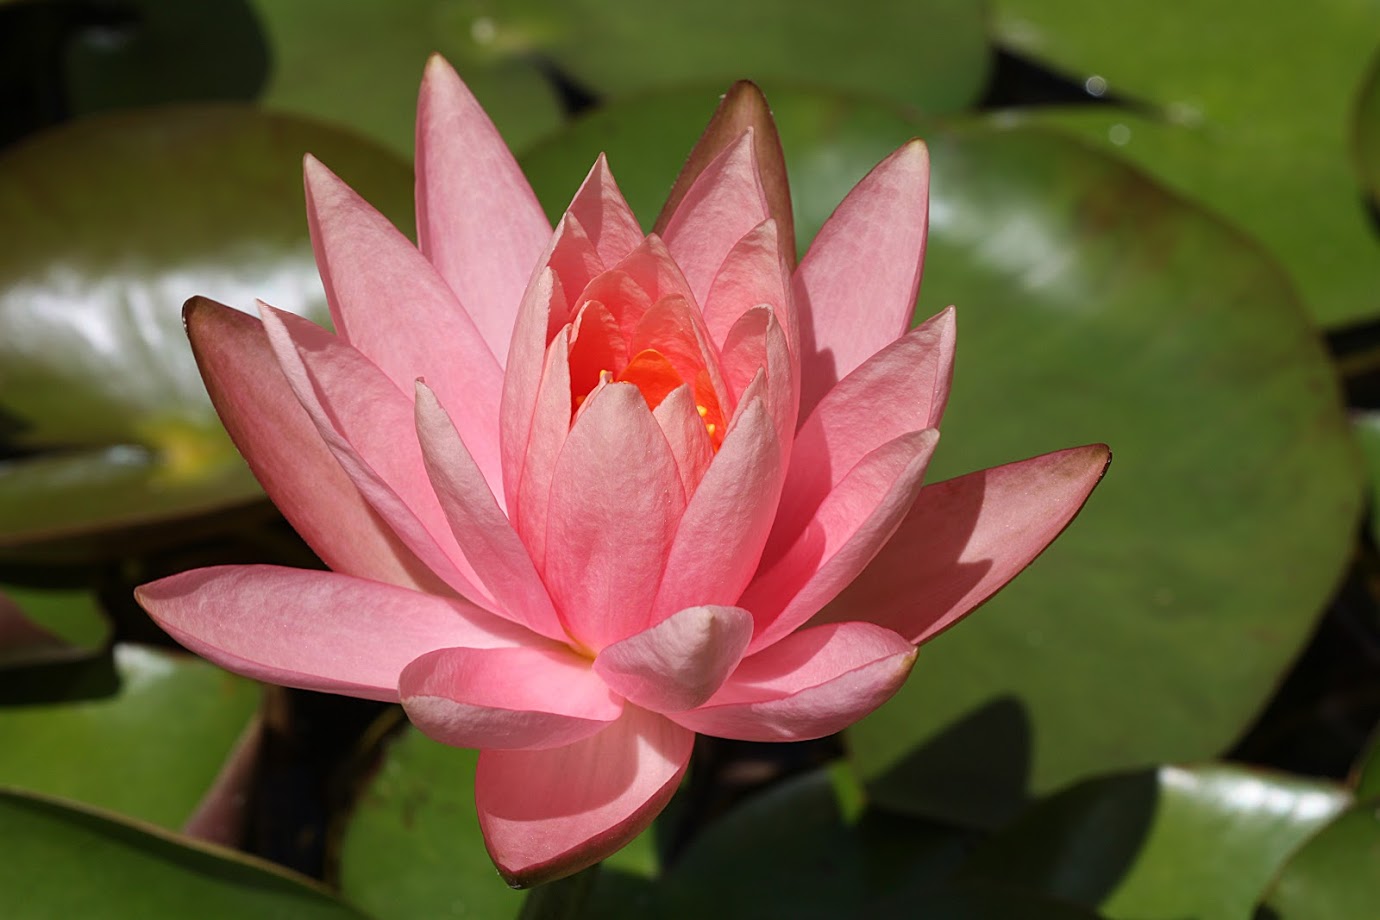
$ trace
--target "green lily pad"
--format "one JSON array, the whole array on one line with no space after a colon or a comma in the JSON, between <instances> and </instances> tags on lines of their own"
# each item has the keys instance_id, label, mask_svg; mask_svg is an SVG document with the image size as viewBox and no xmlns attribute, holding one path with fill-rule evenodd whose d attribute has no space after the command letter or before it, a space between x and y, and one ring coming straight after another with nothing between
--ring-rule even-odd
<instances>
[{"instance_id":1,"label":"green lily pad","mask_svg":"<svg viewBox=\"0 0 1380 920\"><path fill-rule=\"evenodd\" d=\"M412 157L417 92L427 55L440 51L457 68L511 146L522 147L556 127L563 117L556 87L543 74L536 47L549 30L547 3L503 4L501 13L485 0L397 0L387 3L340 3L335 0L250 0L260 20L274 65L261 99L269 107L331 120L363 132L408 158Z\"/></svg>"},{"instance_id":2,"label":"green lily pad","mask_svg":"<svg viewBox=\"0 0 1380 920\"><path fill-rule=\"evenodd\" d=\"M1188 9L1153 1L1093 4L1070 0L1000 0L994 5L993 30L999 42L1081 81L1087 78L1136 106L1083 106L1042 116L1131 161L1174 188L1229 218L1263 242L1287 269L1315 318L1329 327L1380 315L1380 240L1366 217L1349 152L1353 102L1380 33L1380 5L1339 0L1302 4L1279 0L1242 5L1231 0L1205 0Z\"/></svg>"},{"instance_id":3,"label":"green lily pad","mask_svg":"<svg viewBox=\"0 0 1380 920\"><path fill-rule=\"evenodd\" d=\"M140 918L157 917L240 918L247 917L304 920L363 917L311 881L266 863L225 849L203 845L157 829L48 798L0 788L0 838L12 843L0 864L0 886L5 892L5 916L20 920L65 917Z\"/></svg>"},{"instance_id":4,"label":"green lily pad","mask_svg":"<svg viewBox=\"0 0 1380 920\"><path fill-rule=\"evenodd\" d=\"M1349 792L1333 784L1219 764L1168 767L1086 781L1041 803L973 853L964 873L1027 886L1099 910L1111 918L1197 918L1201 920L1230 920L1248 916L1259 895L1294 849L1351 803Z\"/></svg>"},{"instance_id":5,"label":"green lily pad","mask_svg":"<svg viewBox=\"0 0 1380 920\"><path fill-rule=\"evenodd\" d=\"M807 241L843 193L880 158L914 134L930 139L933 162L931 227L919 316L958 304L959 356L955 384L931 481L1076 444L1106 441L1116 462L1080 519L1031 570L972 619L928 644L902 693L850 733L850 752L882 805L991 826L1012 818L1024 799L1089 775L1173 759L1213 757L1238 737L1302 646L1348 558L1360 497L1358 465L1327 356L1277 265L1238 233L1111 158L1048 131L916 122L886 109L814 94L777 93L771 100L783 138L801 239ZM598 112L524 159L540 196L552 212L560 210L600 148L643 221L649 220L716 99L709 91L651 97Z\"/></svg>"},{"instance_id":6,"label":"green lily pad","mask_svg":"<svg viewBox=\"0 0 1380 920\"><path fill-rule=\"evenodd\" d=\"M1373 205L1380 207L1380 49L1378 47L1356 102L1352 138L1355 165L1363 182L1368 188Z\"/></svg>"},{"instance_id":7,"label":"green lily pad","mask_svg":"<svg viewBox=\"0 0 1380 920\"><path fill-rule=\"evenodd\" d=\"M1380 728L1376 729L1366 748L1353 770L1351 786L1353 786L1357 800L1380 799Z\"/></svg>"},{"instance_id":8,"label":"green lily pad","mask_svg":"<svg viewBox=\"0 0 1380 920\"><path fill-rule=\"evenodd\" d=\"M1255 915L1258 920L1354 920L1372 915L1380 901L1380 803L1372 800L1343 813L1299 849L1284 867Z\"/></svg>"},{"instance_id":9,"label":"green lily pad","mask_svg":"<svg viewBox=\"0 0 1380 920\"><path fill-rule=\"evenodd\" d=\"M181 827L215 779L226 756L258 706L258 686L194 658L135 645L119 645L114 654L121 685L114 696L104 699L43 705L0 706L0 784L72 799L172 828Z\"/></svg>"},{"instance_id":10,"label":"green lily pad","mask_svg":"<svg viewBox=\"0 0 1380 920\"><path fill-rule=\"evenodd\" d=\"M302 153L312 150L404 227L411 226L410 175L405 165L377 147L315 124L232 106L164 109L96 117L37 136L0 154L0 224L11 230L0 255L0 440L20 455L0 462L0 551L198 515L259 500L261 493L219 424L203 388L179 321L182 302L197 293L252 310L256 296L293 311L318 313L325 307L306 232L299 172ZM163 530L163 539L179 539L176 530Z\"/></svg>"}]
</instances>

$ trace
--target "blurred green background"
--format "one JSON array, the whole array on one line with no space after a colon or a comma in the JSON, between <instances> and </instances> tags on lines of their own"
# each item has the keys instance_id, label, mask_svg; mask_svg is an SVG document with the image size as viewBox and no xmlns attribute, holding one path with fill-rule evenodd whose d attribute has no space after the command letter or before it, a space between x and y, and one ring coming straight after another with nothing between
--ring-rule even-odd
<instances>
[{"instance_id":1,"label":"blurred green background","mask_svg":"<svg viewBox=\"0 0 1380 920\"><path fill-rule=\"evenodd\" d=\"M933 157L930 241L917 319L956 303L960 335L955 387L931 481L1079 443L1109 442L1116 460L1081 517L1044 557L969 621L924 647L906 689L844 737L796 747L702 741L690 780L655 828L606 865L577 916L925 917L1368 918L1380 900L1380 636L1373 497L1380 466L1380 2L961 0L646 3L560 0L0 0L0 593L0 902L8 915L443 916L556 916L553 899L509 893L483 853L472 804L473 757L410 733L388 707L255 686L178 652L131 602L133 584L217 561L317 564L262 496L210 409L180 327L180 304L197 293L252 310L255 298L319 317L323 306L301 207L300 157L311 151L411 234L411 122L425 56L444 53L487 108L555 218L601 150L647 227L722 92L737 78L757 80L771 101L785 148L801 247L865 171L911 136L926 139Z\"/></svg>"}]
</instances>

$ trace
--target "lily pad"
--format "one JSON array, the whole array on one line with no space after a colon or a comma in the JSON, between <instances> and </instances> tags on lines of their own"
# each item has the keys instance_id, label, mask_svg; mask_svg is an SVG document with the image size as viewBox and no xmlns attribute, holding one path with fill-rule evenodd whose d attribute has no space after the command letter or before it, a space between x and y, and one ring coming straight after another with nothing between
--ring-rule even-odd
<instances>
[{"instance_id":1,"label":"lily pad","mask_svg":"<svg viewBox=\"0 0 1380 920\"><path fill-rule=\"evenodd\" d=\"M1299 849L1284 867L1255 915L1258 920L1354 920L1372 915L1380 901L1380 803L1372 800L1343 813Z\"/></svg>"},{"instance_id":2,"label":"lily pad","mask_svg":"<svg viewBox=\"0 0 1380 920\"><path fill-rule=\"evenodd\" d=\"M1105 441L1114 447L1114 467L1078 521L1034 567L974 617L927 645L905 689L850 733L850 749L877 802L919 813L994 826L1012 817L1023 799L1108 770L1214 756L1240 736L1301 648L1347 561L1360 500L1359 469L1329 361L1279 266L1234 230L1117 161L1049 131L914 121L888 109L816 94L776 93L771 100L783 138L801 239L807 241L842 194L877 161L913 134L929 139L933 162L931 225L919 316L958 304L959 355L955 384L931 481L1076 444ZM600 148L643 221L649 220L717 97L709 91L658 96L613 106L582 121L524 160L549 211L559 211ZM967 733L962 746L943 740Z\"/></svg>"},{"instance_id":3,"label":"lily pad","mask_svg":"<svg viewBox=\"0 0 1380 920\"><path fill-rule=\"evenodd\" d=\"M114 697L46 705L0 706L0 784L75 800L177 829L192 814L259 703L258 686L191 657L133 645L120 645L115 648L115 662L121 683Z\"/></svg>"},{"instance_id":4,"label":"lily pad","mask_svg":"<svg viewBox=\"0 0 1380 920\"><path fill-rule=\"evenodd\" d=\"M1350 155L1352 107L1380 33L1380 5L1328 0L1305 4L1276 0L1243 5L1232 0L1204 0L1187 9L1155 0L1094 4L1070 0L1001 0L994 4L993 33L1001 44L1133 104L1129 106L1083 106L1042 116L1131 161L1178 190L1228 218L1262 241L1286 268L1315 318L1330 327L1380 315L1380 238L1368 220Z\"/></svg>"},{"instance_id":5,"label":"lily pad","mask_svg":"<svg viewBox=\"0 0 1380 920\"><path fill-rule=\"evenodd\" d=\"M1110 918L1198 918L1204 920L1233 920L1247 916L1265 887L1295 848L1350 804L1350 793L1333 784L1219 764L1170 767L1091 780L1044 801L976 851L965 868L966 874L1026 886L1099 910Z\"/></svg>"},{"instance_id":6,"label":"lily pad","mask_svg":"<svg viewBox=\"0 0 1380 920\"><path fill-rule=\"evenodd\" d=\"M1355 165L1363 182L1369 191L1372 203L1376 207L1380 207L1380 48L1377 49L1356 102L1352 139Z\"/></svg>"},{"instance_id":7,"label":"lily pad","mask_svg":"<svg viewBox=\"0 0 1380 920\"><path fill-rule=\"evenodd\" d=\"M1377 727L1360 759L1353 769L1352 782L1357 800L1380 799L1380 727Z\"/></svg>"},{"instance_id":8,"label":"lily pad","mask_svg":"<svg viewBox=\"0 0 1380 920\"><path fill-rule=\"evenodd\" d=\"M299 171L303 152L313 151L405 227L412 226L408 167L381 149L320 125L232 106L163 109L95 117L39 135L0 154L0 223L11 231L0 257L0 442L16 455L0 462L0 552L12 555L15 548L198 515L257 501L262 493L224 433L203 389L179 320L182 301L197 293L252 310L256 296L297 312L321 312L325 306L307 237ZM178 540L176 530L163 530L162 539Z\"/></svg>"},{"instance_id":9,"label":"lily pad","mask_svg":"<svg viewBox=\"0 0 1380 920\"><path fill-rule=\"evenodd\" d=\"M307 879L229 850L200 844L157 829L45 797L0 788L0 839L17 843L6 848L5 860L0 860L0 886L5 892L6 916L21 920L62 917L144 918L153 917L195 917L211 920L250 917L287 920L362 919L362 915Z\"/></svg>"}]
</instances>

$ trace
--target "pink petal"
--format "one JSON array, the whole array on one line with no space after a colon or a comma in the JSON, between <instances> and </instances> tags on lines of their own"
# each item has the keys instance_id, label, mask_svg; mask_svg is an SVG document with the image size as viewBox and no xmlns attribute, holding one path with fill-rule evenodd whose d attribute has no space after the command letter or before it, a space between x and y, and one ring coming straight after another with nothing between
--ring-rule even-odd
<instances>
[{"instance_id":1,"label":"pink petal","mask_svg":"<svg viewBox=\"0 0 1380 920\"><path fill-rule=\"evenodd\" d=\"M627 256L643 240L643 234L635 217L622 195L609 169L605 156L602 152L566 212L580 223L593 243L601 261L606 266L614 265Z\"/></svg>"},{"instance_id":2,"label":"pink petal","mask_svg":"<svg viewBox=\"0 0 1380 920\"><path fill-rule=\"evenodd\" d=\"M789 460L796 434L799 393L798 365L788 343L788 339L770 307L758 305L744 313L729 332L723 344L721 363L725 385L737 398L740 409L747 400L746 392L758 374L765 371L761 394L774 420L779 440L783 447L783 460Z\"/></svg>"},{"instance_id":3,"label":"pink petal","mask_svg":"<svg viewBox=\"0 0 1380 920\"><path fill-rule=\"evenodd\" d=\"M571 427L571 391L569 375L567 338L570 331L568 326L558 333L548 352L546 364L540 378L518 493L517 514L514 519L519 533L539 571L545 571L550 493L557 462Z\"/></svg>"},{"instance_id":4,"label":"pink petal","mask_svg":"<svg viewBox=\"0 0 1380 920\"><path fill-rule=\"evenodd\" d=\"M621 715L622 703L593 671L589 660L563 648L512 648L490 649L442 648L419 657L404 668L399 683L400 698L410 720L432 739L456 747L505 750L541 750L563 747L600 732Z\"/></svg>"},{"instance_id":5,"label":"pink petal","mask_svg":"<svg viewBox=\"0 0 1380 920\"><path fill-rule=\"evenodd\" d=\"M808 414L830 388L861 363L902 334L910 324L919 285L927 230L929 158L923 142L911 141L879 164L852 190L820 230L794 276L795 302L801 322L802 412Z\"/></svg>"},{"instance_id":6,"label":"pink petal","mask_svg":"<svg viewBox=\"0 0 1380 920\"><path fill-rule=\"evenodd\" d=\"M498 416L503 384L502 368L444 279L418 250L383 217L320 163L309 157L305 165L309 225L337 334L381 368L404 393L410 394L414 380L422 376L455 413L455 421L492 489L501 494Z\"/></svg>"},{"instance_id":7,"label":"pink petal","mask_svg":"<svg viewBox=\"0 0 1380 920\"><path fill-rule=\"evenodd\" d=\"M737 242L770 216L753 149L753 131L749 130L711 162L695 181L670 218L662 235L673 257L684 273L698 303L706 303L715 276Z\"/></svg>"},{"instance_id":8,"label":"pink petal","mask_svg":"<svg viewBox=\"0 0 1380 920\"><path fill-rule=\"evenodd\" d=\"M448 415L429 388L419 380L415 407L417 431L427 472L459 546L484 586L489 589L502 614L542 635L563 641L566 637L548 595L529 554L498 505Z\"/></svg>"},{"instance_id":9,"label":"pink petal","mask_svg":"<svg viewBox=\"0 0 1380 920\"><path fill-rule=\"evenodd\" d=\"M779 446L770 417L759 400L749 407L730 431L686 507L667 557L666 571L652 608L652 624L684 608L702 604L735 604L754 574L775 516L783 475Z\"/></svg>"},{"instance_id":10,"label":"pink petal","mask_svg":"<svg viewBox=\"0 0 1380 920\"><path fill-rule=\"evenodd\" d=\"M907 678L918 651L901 636L869 623L850 622L809 629L791 635L744 660L719 691L700 708L670 715L679 725L704 734L749 741L801 741L826 736L846 728L888 700Z\"/></svg>"},{"instance_id":11,"label":"pink petal","mask_svg":"<svg viewBox=\"0 0 1380 920\"><path fill-rule=\"evenodd\" d=\"M692 751L694 736L663 717L634 707L627 707L619 721L591 738L552 751L485 751L480 754L475 780L479 822L491 857L510 886L525 886L556 879L592 865L622 847L644 830L663 809L680 783Z\"/></svg>"},{"instance_id":12,"label":"pink petal","mask_svg":"<svg viewBox=\"0 0 1380 920\"><path fill-rule=\"evenodd\" d=\"M269 683L386 701L398 701L398 677L410 661L438 647L500 648L542 641L524 629L458 599L441 597L336 573L257 565L203 568L162 579L136 588L136 599L166 632L187 648L229 670Z\"/></svg>"},{"instance_id":13,"label":"pink petal","mask_svg":"<svg viewBox=\"0 0 1380 920\"><path fill-rule=\"evenodd\" d=\"M616 383L604 386L586 400L557 459L549 502L547 546L554 548L545 559L545 577L568 633L593 652L646 628L668 550L686 503L675 460L641 393L633 385Z\"/></svg>"},{"instance_id":14,"label":"pink petal","mask_svg":"<svg viewBox=\"0 0 1380 920\"><path fill-rule=\"evenodd\" d=\"M423 562L463 596L491 608L494 603L456 542L428 478L416 438L412 402L363 355L325 330L308 321L263 305L262 313L265 329L289 384L338 462L374 510Z\"/></svg>"},{"instance_id":15,"label":"pink petal","mask_svg":"<svg viewBox=\"0 0 1380 920\"><path fill-rule=\"evenodd\" d=\"M644 349L656 349L673 365L684 381L694 382L701 371L706 375L724 416L730 415L731 398L720 369L720 361L704 327L698 310L681 295L668 295L654 303L641 318L629 342L628 352L635 355Z\"/></svg>"},{"instance_id":16,"label":"pink petal","mask_svg":"<svg viewBox=\"0 0 1380 920\"><path fill-rule=\"evenodd\" d=\"M775 221L767 220L739 239L725 257L715 276L704 304L704 321L713 342L722 349L731 328L748 310L763 304L770 305L783 329L794 330L795 323L789 270L781 250Z\"/></svg>"},{"instance_id":17,"label":"pink petal","mask_svg":"<svg viewBox=\"0 0 1380 920\"><path fill-rule=\"evenodd\" d=\"M698 302L682 270L661 238L650 235L612 270L630 278L646 295L648 304L670 297L679 296L689 302ZM633 314L630 318L634 324L642 316ZM605 298L605 302L611 304L613 299Z\"/></svg>"},{"instance_id":18,"label":"pink petal","mask_svg":"<svg viewBox=\"0 0 1380 920\"><path fill-rule=\"evenodd\" d=\"M577 220L562 218L540 263L545 267L536 272L521 301L504 374L501 408L501 455L510 516L515 513L514 503L522 477L539 384L549 345L559 331L571 321L570 298L583 289L602 269L597 253Z\"/></svg>"},{"instance_id":19,"label":"pink petal","mask_svg":"<svg viewBox=\"0 0 1380 920\"><path fill-rule=\"evenodd\" d=\"M938 432L932 429L903 435L873 451L860 461L827 497L799 537L787 547L777 545L774 530L758 574L738 603L753 612L759 626L750 651L755 652L779 640L811 617L856 578L896 530L920 490L923 475L938 440Z\"/></svg>"},{"instance_id":20,"label":"pink petal","mask_svg":"<svg viewBox=\"0 0 1380 920\"><path fill-rule=\"evenodd\" d=\"M955 342L954 313L951 307L887 346L859 366L825 396L798 431L782 502L783 514L777 525L786 533L802 526L832 488L870 451L905 432L938 427L951 383Z\"/></svg>"},{"instance_id":21,"label":"pink petal","mask_svg":"<svg viewBox=\"0 0 1380 920\"><path fill-rule=\"evenodd\" d=\"M679 611L649 629L606 647L595 660L594 670L612 689L636 705L658 712L676 712L700 706L715 693L738 664L751 638L753 623L752 614L738 608L721 606L696 606Z\"/></svg>"},{"instance_id":22,"label":"pink petal","mask_svg":"<svg viewBox=\"0 0 1380 920\"><path fill-rule=\"evenodd\" d=\"M893 629L917 644L930 639L989 598L1024 568L1073 520L1109 465L1111 452L1103 444L1060 451L981 471L925 487L894 536L863 573L811 622L865 619Z\"/></svg>"},{"instance_id":23,"label":"pink petal","mask_svg":"<svg viewBox=\"0 0 1380 920\"><path fill-rule=\"evenodd\" d=\"M287 382L258 319L204 298L192 298L184 309L184 321L201 374L224 425L270 498L317 555L335 571L435 593L448 593L450 589L380 520L336 460Z\"/></svg>"},{"instance_id":24,"label":"pink petal","mask_svg":"<svg viewBox=\"0 0 1380 920\"><path fill-rule=\"evenodd\" d=\"M450 286L501 369L506 356L520 298L551 236L551 228L523 173L487 115L444 58L434 53L428 61L419 96L416 135L416 200L419 248ZM411 377L424 373L416 368Z\"/></svg>"},{"instance_id":25,"label":"pink petal","mask_svg":"<svg viewBox=\"0 0 1380 920\"><path fill-rule=\"evenodd\" d=\"M666 439L676 462L685 494L692 496L716 455L703 421L699 415L689 385L682 385L666 396L652 413Z\"/></svg>"}]
</instances>

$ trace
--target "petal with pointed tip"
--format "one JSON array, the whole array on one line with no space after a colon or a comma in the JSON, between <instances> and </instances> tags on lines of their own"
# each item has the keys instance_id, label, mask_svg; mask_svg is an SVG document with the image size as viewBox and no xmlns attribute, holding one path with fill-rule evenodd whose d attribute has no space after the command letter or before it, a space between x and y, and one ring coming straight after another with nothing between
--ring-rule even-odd
<instances>
[{"instance_id":1,"label":"petal with pointed tip","mask_svg":"<svg viewBox=\"0 0 1380 920\"><path fill-rule=\"evenodd\" d=\"M700 304L706 302L714 279L729 253L741 238L770 216L756 164L752 135L749 131L712 161L694 182L668 221L662 236Z\"/></svg>"},{"instance_id":2,"label":"petal with pointed tip","mask_svg":"<svg viewBox=\"0 0 1380 920\"><path fill-rule=\"evenodd\" d=\"M623 846L648 827L673 795L687 766L693 746L694 734L657 715L629 705L617 722L594 736L562 748L545 751L482 751L474 778L480 826L491 858L510 885L526 886L563 877L595 863Z\"/></svg>"},{"instance_id":3,"label":"petal with pointed tip","mask_svg":"<svg viewBox=\"0 0 1380 920\"><path fill-rule=\"evenodd\" d=\"M775 515L783 476L779 447L771 417L759 399L745 411L724 441L681 516L666 562L666 571L652 609L652 624L684 608L700 604L735 604L754 574Z\"/></svg>"},{"instance_id":4,"label":"petal with pointed tip","mask_svg":"<svg viewBox=\"0 0 1380 920\"><path fill-rule=\"evenodd\" d=\"M822 737L842 730L877 708L894 694L908 675L916 656L916 649L901 636L869 623L839 623L801 631L744 660L722 688L700 708L670 715L678 724L697 732L720 737L751 741L799 741Z\"/></svg>"},{"instance_id":5,"label":"petal with pointed tip","mask_svg":"<svg viewBox=\"0 0 1380 920\"><path fill-rule=\"evenodd\" d=\"M411 401L363 355L325 330L300 317L262 305L263 324L288 382L335 458L374 510L421 560L455 590L471 600L492 608L494 602L459 548L427 476L419 445L411 429L415 426Z\"/></svg>"},{"instance_id":6,"label":"petal with pointed tip","mask_svg":"<svg viewBox=\"0 0 1380 920\"><path fill-rule=\"evenodd\" d=\"M753 623L751 614L739 608L720 606L696 606L679 611L646 630L605 648L595 661L594 669L612 689L636 705L658 712L673 712L691 709L702 704L715 693L738 664L751 638Z\"/></svg>"},{"instance_id":7,"label":"petal with pointed tip","mask_svg":"<svg viewBox=\"0 0 1380 920\"><path fill-rule=\"evenodd\" d=\"M748 400L748 388L754 385L758 376L762 374L761 393L776 424L778 438L783 448L783 461L789 461L796 435L799 391L798 365L788 343L787 336L770 307L763 305L751 309L742 315L729 332L723 345L721 356L721 367L726 386L738 399L740 409Z\"/></svg>"},{"instance_id":8,"label":"petal with pointed tip","mask_svg":"<svg viewBox=\"0 0 1380 920\"><path fill-rule=\"evenodd\" d=\"M204 298L192 298L184 307L184 321L199 369L222 422L270 498L317 555L335 571L435 593L449 592L444 582L419 559L376 514L335 459L281 371L260 319Z\"/></svg>"},{"instance_id":9,"label":"petal with pointed tip","mask_svg":"<svg viewBox=\"0 0 1380 920\"><path fill-rule=\"evenodd\" d=\"M782 255L775 221L769 220L759 225L736 242L725 258L714 278L704 305L704 321L713 342L722 349L731 329L748 310L763 304L770 305L782 327L790 331L794 326L789 271Z\"/></svg>"},{"instance_id":10,"label":"petal with pointed tip","mask_svg":"<svg viewBox=\"0 0 1380 920\"><path fill-rule=\"evenodd\" d=\"M1110 463L1110 451L1101 444L1064 450L981 471L924 487L893 538L856 580L811 622L863 619L878 623L918 643L928 640L988 599L1038 556L1076 516Z\"/></svg>"},{"instance_id":11,"label":"petal with pointed tip","mask_svg":"<svg viewBox=\"0 0 1380 920\"><path fill-rule=\"evenodd\" d=\"M932 429L904 434L871 452L832 490L805 528L789 546L777 546L774 530L757 576L745 592L739 604L753 611L759 626L750 651L755 652L781 639L816 613L858 576L896 530L921 488L924 473L940 435Z\"/></svg>"},{"instance_id":12,"label":"petal with pointed tip","mask_svg":"<svg viewBox=\"0 0 1380 920\"><path fill-rule=\"evenodd\" d=\"M819 231L794 276L795 303L800 323L802 378L802 413L808 414L830 388L869 357L901 335L910 324L921 276L928 220L929 157L923 142L912 141L881 162L851 191Z\"/></svg>"},{"instance_id":13,"label":"petal with pointed tip","mask_svg":"<svg viewBox=\"0 0 1380 920\"><path fill-rule=\"evenodd\" d=\"M785 530L801 527L829 491L870 451L905 432L938 427L951 385L955 339L954 312L951 307L895 341L865 361L829 392L799 429L795 439L791 465L783 495L783 514L777 525Z\"/></svg>"},{"instance_id":14,"label":"petal with pointed tip","mask_svg":"<svg viewBox=\"0 0 1380 920\"><path fill-rule=\"evenodd\" d=\"M451 67L439 54L428 60L419 96L416 132L416 202L419 248L450 286L501 369L504 364L519 300L551 235L551 226L517 163L485 112Z\"/></svg>"},{"instance_id":15,"label":"petal with pointed tip","mask_svg":"<svg viewBox=\"0 0 1380 920\"><path fill-rule=\"evenodd\" d=\"M419 381L415 406L417 432L425 464L431 482L462 552L497 602L498 612L542 635L559 640L567 638L528 552L497 503L450 419L432 391Z\"/></svg>"},{"instance_id":16,"label":"petal with pointed tip","mask_svg":"<svg viewBox=\"0 0 1380 920\"><path fill-rule=\"evenodd\" d=\"M602 263L606 266L614 265L627 256L644 238L636 218L627 204L610 171L605 156L601 153L567 209L567 213L579 222L589 237Z\"/></svg>"},{"instance_id":17,"label":"petal with pointed tip","mask_svg":"<svg viewBox=\"0 0 1380 920\"><path fill-rule=\"evenodd\" d=\"M410 394L414 380L422 376L455 413L455 421L492 489L501 495L498 413L503 384L503 369L444 279L419 251L383 217L318 161L308 157L305 166L309 227L337 333L379 367L404 392Z\"/></svg>"},{"instance_id":18,"label":"petal with pointed tip","mask_svg":"<svg viewBox=\"0 0 1380 920\"><path fill-rule=\"evenodd\" d=\"M545 576L569 634L595 652L646 627L670 544L686 502L674 456L640 392L633 385L616 383L603 386L586 400L557 458L550 494Z\"/></svg>"},{"instance_id":19,"label":"petal with pointed tip","mask_svg":"<svg viewBox=\"0 0 1380 920\"><path fill-rule=\"evenodd\" d=\"M452 746L488 750L541 750L562 747L598 733L619 717L623 703L592 670L589 660L563 648L512 648L490 649L442 648L421 656L404 668L399 681L400 698L410 720L432 739Z\"/></svg>"},{"instance_id":20,"label":"petal with pointed tip","mask_svg":"<svg viewBox=\"0 0 1380 920\"><path fill-rule=\"evenodd\" d=\"M677 178L655 225L655 232L662 233L684 197L707 166L724 150L751 128L758 167L769 211L780 229L782 251L792 269L796 261L796 249L790 191L781 143L766 99L758 87L749 81L738 81L724 96Z\"/></svg>"},{"instance_id":21,"label":"petal with pointed tip","mask_svg":"<svg viewBox=\"0 0 1380 920\"><path fill-rule=\"evenodd\" d=\"M136 600L165 631L188 649L231 671L274 684L392 702L398 701L398 679L407 663L437 647L504 648L542 641L528 631L458 599L437 596L336 573L256 565L198 569L156 581L136 588Z\"/></svg>"}]
</instances>

